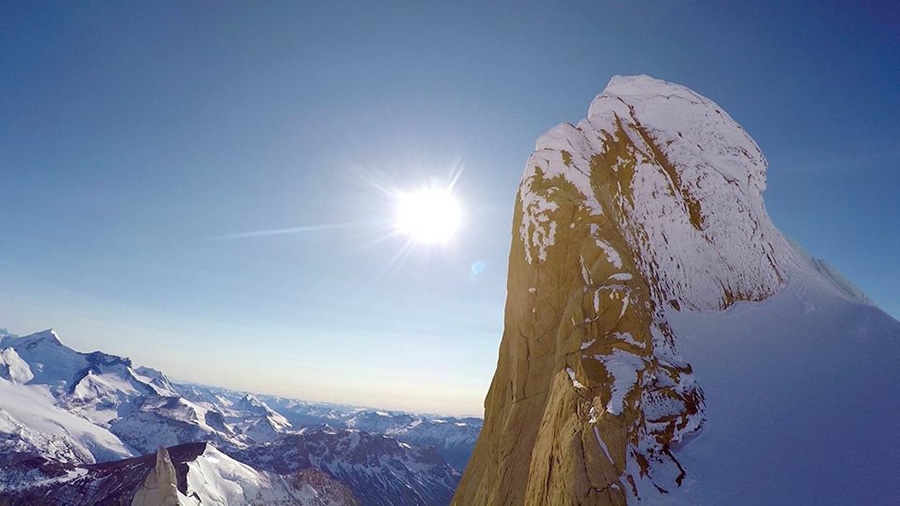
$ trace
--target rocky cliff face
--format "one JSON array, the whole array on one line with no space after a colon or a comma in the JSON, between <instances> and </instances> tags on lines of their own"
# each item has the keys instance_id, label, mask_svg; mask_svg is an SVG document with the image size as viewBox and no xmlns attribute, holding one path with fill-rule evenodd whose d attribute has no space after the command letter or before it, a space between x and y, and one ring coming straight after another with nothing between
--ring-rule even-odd
<instances>
[{"instance_id":1,"label":"rocky cliff face","mask_svg":"<svg viewBox=\"0 0 900 506\"><path fill-rule=\"evenodd\" d=\"M715 103L681 86L642 76L615 77L591 105L587 118L576 125L560 124L538 140L517 194L509 270L505 325L496 373L485 402L485 425L453 503L457 504L620 504L649 490L673 490L687 475L670 450L704 424L704 395L694 379L691 366L680 358L672 331L664 317L664 308L720 309L740 300L761 300L776 292L785 280L783 266L793 251L769 220L762 203L766 162L755 142Z\"/></svg>"}]
</instances>

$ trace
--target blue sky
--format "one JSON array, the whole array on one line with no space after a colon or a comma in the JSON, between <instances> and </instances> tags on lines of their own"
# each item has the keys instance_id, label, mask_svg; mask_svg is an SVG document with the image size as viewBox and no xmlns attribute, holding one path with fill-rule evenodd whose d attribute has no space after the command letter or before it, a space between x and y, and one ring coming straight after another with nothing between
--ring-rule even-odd
<instances>
[{"instance_id":1,"label":"blue sky","mask_svg":"<svg viewBox=\"0 0 900 506\"><path fill-rule=\"evenodd\" d=\"M519 178L536 137L557 123L582 119L591 100L613 75L643 73L685 85L717 101L758 141L770 163L766 205L776 225L813 254L836 266L894 316L900 315L900 146L900 13L895 3L799 2L602 2L523 3L341 2L192 3L4 2L0 9L0 325L21 334L53 327L74 348L122 354L181 379L312 399L424 411L478 414L494 369L500 338L513 201ZM455 191L465 208L461 234L448 245L404 249L405 239L389 233L394 205L383 190L445 183L459 172ZM333 228L258 237L221 239L234 233L325 225Z\"/></svg>"}]
</instances>

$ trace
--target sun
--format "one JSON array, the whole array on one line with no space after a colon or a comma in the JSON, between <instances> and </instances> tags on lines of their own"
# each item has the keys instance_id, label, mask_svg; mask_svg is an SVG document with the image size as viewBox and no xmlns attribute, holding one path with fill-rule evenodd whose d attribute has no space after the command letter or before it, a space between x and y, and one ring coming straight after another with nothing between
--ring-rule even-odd
<instances>
[{"instance_id":1,"label":"sun","mask_svg":"<svg viewBox=\"0 0 900 506\"><path fill-rule=\"evenodd\" d=\"M419 243L434 244L447 243L454 237L460 226L462 214L461 208L457 200L449 190L433 188L424 188L409 192L404 192L397 195L396 219L395 226L398 232L408 236L412 240Z\"/></svg>"}]
</instances>

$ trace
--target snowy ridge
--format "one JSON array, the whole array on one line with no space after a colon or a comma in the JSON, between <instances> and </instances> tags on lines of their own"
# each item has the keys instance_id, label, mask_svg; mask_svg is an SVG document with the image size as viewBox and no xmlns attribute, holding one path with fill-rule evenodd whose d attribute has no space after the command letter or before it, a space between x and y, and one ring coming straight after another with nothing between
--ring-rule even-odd
<instances>
[{"instance_id":1,"label":"snowy ridge","mask_svg":"<svg viewBox=\"0 0 900 506\"><path fill-rule=\"evenodd\" d=\"M872 306L876 305L874 301L860 289L850 280L835 268L823 260L816 258L812 258L817 271L833 283L836 287L840 289L849 300Z\"/></svg>"},{"instance_id":2,"label":"snowy ridge","mask_svg":"<svg viewBox=\"0 0 900 506\"><path fill-rule=\"evenodd\" d=\"M814 283L824 284L830 286L836 295L850 301L865 305L876 306L873 300L867 295L850 280L835 268L823 260L812 256L800 245L793 241L789 241L796 253L796 261L792 270L788 272L788 276L800 276L803 284ZM817 272L820 276L809 276L812 271Z\"/></svg>"},{"instance_id":3,"label":"snowy ridge","mask_svg":"<svg viewBox=\"0 0 900 506\"><path fill-rule=\"evenodd\" d=\"M890 504L896 502L896 470L900 468L900 436L895 429L900 423L900 409L895 399L900 383L900 322L835 285L833 274L821 272L816 263L799 263L789 268L786 288L765 301L737 303L726 311L669 311L668 318L678 336L681 351L692 364L706 394L709 422L702 435L676 451L679 459L689 472L684 488L668 496L650 495L645 498L649 504L691 505L728 503L736 497L749 504Z\"/></svg>"}]
</instances>

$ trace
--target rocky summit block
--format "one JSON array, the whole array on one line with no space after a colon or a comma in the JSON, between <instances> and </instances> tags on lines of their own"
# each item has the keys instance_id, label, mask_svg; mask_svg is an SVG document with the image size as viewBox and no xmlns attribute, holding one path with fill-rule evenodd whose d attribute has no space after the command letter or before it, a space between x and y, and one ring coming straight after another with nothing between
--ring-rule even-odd
<instances>
[{"instance_id":1,"label":"rocky summit block","mask_svg":"<svg viewBox=\"0 0 900 506\"><path fill-rule=\"evenodd\" d=\"M776 292L784 281L784 265L795 251L770 221L762 202L767 164L756 143L717 104L681 86L643 76L614 78L590 106L588 118L575 125L561 124L541 137L529 159L516 199L508 277L505 325L496 372L485 402L485 425L453 502L459 505L486 504L622 504L649 491L670 491L681 485L687 473L670 450L704 425L704 396L689 365L681 359L664 308L723 309L740 300L762 300Z\"/></svg>"}]
</instances>

